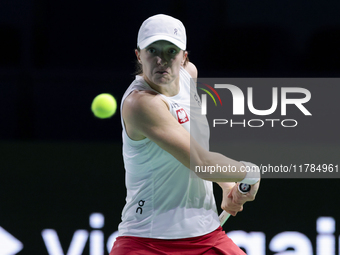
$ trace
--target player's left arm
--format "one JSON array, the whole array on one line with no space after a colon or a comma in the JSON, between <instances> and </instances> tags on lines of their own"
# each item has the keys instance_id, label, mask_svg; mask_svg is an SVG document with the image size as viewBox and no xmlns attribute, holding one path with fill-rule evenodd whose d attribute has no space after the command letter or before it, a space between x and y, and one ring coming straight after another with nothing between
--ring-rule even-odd
<instances>
[{"instance_id":1,"label":"player's left arm","mask_svg":"<svg viewBox=\"0 0 340 255\"><path fill-rule=\"evenodd\" d=\"M251 185L251 189L247 194L243 194L239 192L238 187L239 183L231 182L217 182L218 185L222 188L223 196L221 204L221 208L227 212L234 216L239 212L243 210L243 206L246 202L254 200L258 191L260 183L260 181L255 184Z\"/></svg>"},{"instance_id":2,"label":"player's left arm","mask_svg":"<svg viewBox=\"0 0 340 255\"><path fill-rule=\"evenodd\" d=\"M198 75L198 72L196 67L192 62L188 62L184 68L191 76L193 79L197 79Z\"/></svg>"},{"instance_id":3,"label":"player's left arm","mask_svg":"<svg viewBox=\"0 0 340 255\"><path fill-rule=\"evenodd\" d=\"M234 216L235 216L238 212L243 210L243 204L248 201L253 201L255 198L255 196L259 187L259 182L254 185L253 184L250 192L249 192L245 195L242 194L238 191L237 186L235 182L217 182L222 189L223 193L223 199L221 204L221 208L229 213ZM193 79L197 79L198 75L198 72L196 67L192 62L188 62L184 68L190 74Z\"/></svg>"}]
</instances>

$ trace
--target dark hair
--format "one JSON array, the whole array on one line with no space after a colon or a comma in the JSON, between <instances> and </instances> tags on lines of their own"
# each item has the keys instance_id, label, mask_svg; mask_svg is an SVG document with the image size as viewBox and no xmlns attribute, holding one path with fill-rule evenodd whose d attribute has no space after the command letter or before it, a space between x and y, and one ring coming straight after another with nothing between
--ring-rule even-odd
<instances>
[{"instance_id":1,"label":"dark hair","mask_svg":"<svg viewBox=\"0 0 340 255\"><path fill-rule=\"evenodd\" d=\"M135 72L132 74L137 75L139 75L143 73L143 71L142 64L138 62L140 61L136 60L135 63ZM183 65L184 67L189 63L189 59L188 55L187 55L187 56ZM137 51L141 52L140 51L139 47L138 46ZM189 54L189 52L187 51L183 51L186 52L188 53L186 54Z\"/></svg>"}]
</instances>

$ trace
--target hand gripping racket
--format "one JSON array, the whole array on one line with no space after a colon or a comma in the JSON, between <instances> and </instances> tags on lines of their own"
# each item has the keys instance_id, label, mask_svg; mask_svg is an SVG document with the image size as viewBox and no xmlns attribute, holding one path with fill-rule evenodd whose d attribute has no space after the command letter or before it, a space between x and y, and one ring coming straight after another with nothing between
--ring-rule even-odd
<instances>
[{"instance_id":1,"label":"hand gripping racket","mask_svg":"<svg viewBox=\"0 0 340 255\"><path fill-rule=\"evenodd\" d=\"M238 187L238 189L240 193L245 194L249 192L251 188L252 187L248 184L242 183L240 183ZM226 221L227 221L230 216L230 214L225 211L224 211L219 215L220 225L223 226Z\"/></svg>"}]
</instances>

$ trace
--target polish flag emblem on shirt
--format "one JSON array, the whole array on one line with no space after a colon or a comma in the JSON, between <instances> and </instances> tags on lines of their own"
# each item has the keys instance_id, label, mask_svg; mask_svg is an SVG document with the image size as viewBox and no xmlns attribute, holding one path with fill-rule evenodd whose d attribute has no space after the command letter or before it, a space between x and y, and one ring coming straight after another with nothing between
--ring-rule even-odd
<instances>
[{"instance_id":1,"label":"polish flag emblem on shirt","mask_svg":"<svg viewBox=\"0 0 340 255\"><path fill-rule=\"evenodd\" d=\"M176 110L177 118L179 123L182 124L189 121L189 119L187 115L187 114L183 108L182 108L178 110Z\"/></svg>"}]
</instances>

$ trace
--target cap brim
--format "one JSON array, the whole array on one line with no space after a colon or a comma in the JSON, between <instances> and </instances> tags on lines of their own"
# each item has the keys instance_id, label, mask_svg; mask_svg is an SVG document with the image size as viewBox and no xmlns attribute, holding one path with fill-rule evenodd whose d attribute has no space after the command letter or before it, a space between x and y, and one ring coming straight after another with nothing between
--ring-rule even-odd
<instances>
[{"instance_id":1,"label":"cap brim","mask_svg":"<svg viewBox=\"0 0 340 255\"><path fill-rule=\"evenodd\" d=\"M139 43L139 48L142 49L146 48L146 47L154 42L162 40L168 41L172 43L178 47L182 50L184 50L186 49L186 45L178 40L177 40L174 38L170 37L166 35L156 35L148 38Z\"/></svg>"}]
</instances>

